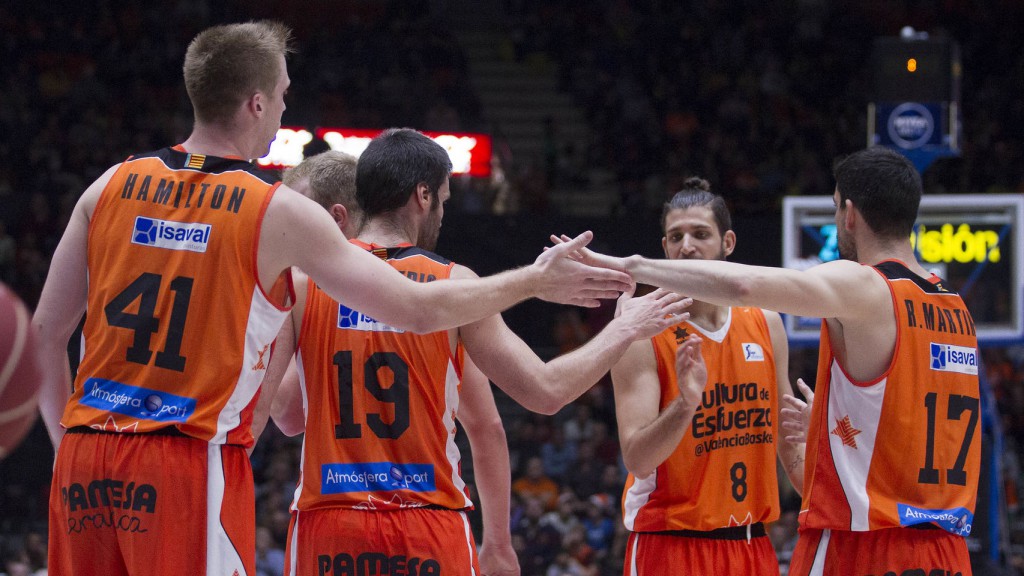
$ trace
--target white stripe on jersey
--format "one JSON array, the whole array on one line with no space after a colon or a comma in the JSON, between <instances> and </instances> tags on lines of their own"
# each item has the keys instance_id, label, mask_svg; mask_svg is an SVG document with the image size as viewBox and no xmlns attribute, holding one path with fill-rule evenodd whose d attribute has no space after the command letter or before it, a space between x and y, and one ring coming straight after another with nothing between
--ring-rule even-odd
<instances>
[{"instance_id":1,"label":"white stripe on jersey","mask_svg":"<svg viewBox=\"0 0 1024 576\"><path fill-rule=\"evenodd\" d=\"M308 423L308 398L303 359L301 351L297 350L294 356L301 391L304 420L304 430ZM306 443L307 435L303 434L302 444L300 450L299 477L290 507L290 511L295 512L299 512L298 503L304 487L304 476L306 451Z\"/></svg>"},{"instance_id":2,"label":"white stripe on jersey","mask_svg":"<svg viewBox=\"0 0 1024 576\"><path fill-rule=\"evenodd\" d=\"M299 543L298 536L299 523L301 519L301 512L295 509L294 513L295 515L291 533L289 535L290 560L284 576L290 576L298 574L297 559L297 551Z\"/></svg>"},{"instance_id":3,"label":"white stripe on jersey","mask_svg":"<svg viewBox=\"0 0 1024 576\"><path fill-rule=\"evenodd\" d=\"M260 386L266 373L266 367L270 360L270 345L275 339L289 311L280 309L267 300L257 284L254 288L246 327L244 349L238 376L233 392L218 416L216 433L210 440L211 444L225 444L227 434L239 426L241 413L252 400ZM262 369L254 369L260 363L264 364Z\"/></svg>"},{"instance_id":4,"label":"white stripe on jersey","mask_svg":"<svg viewBox=\"0 0 1024 576\"><path fill-rule=\"evenodd\" d=\"M467 553L469 557L470 576L477 576L472 560L473 558L473 537L471 527L469 523L468 518L465 512L458 512L463 523L465 539L467 548Z\"/></svg>"},{"instance_id":5,"label":"white stripe on jersey","mask_svg":"<svg viewBox=\"0 0 1024 576\"><path fill-rule=\"evenodd\" d=\"M822 530L822 535L816 550L814 559L808 576L823 576L824 572L824 565L830 540L830 535L831 531L828 529Z\"/></svg>"},{"instance_id":6,"label":"white stripe on jersey","mask_svg":"<svg viewBox=\"0 0 1024 576\"><path fill-rule=\"evenodd\" d=\"M466 484L459 474L459 465L461 461L461 454L455 442L455 434L456 426L452 416L458 412L460 402L458 385L460 381L453 362L449 358L445 379L445 407L442 420L446 433L446 456L451 469L451 479L454 486L463 496L464 501L463 506L468 507L472 505L472 501L465 495Z\"/></svg>"},{"instance_id":7,"label":"white stripe on jersey","mask_svg":"<svg viewBox=\"0 0 1024 576\"><path fill-rule=\"evenodd\" d=\"M883 400L886 391L887 377L870 386L855 386L841 369L837 361L833 360L830 369L827 430L821 431L828 434L833 463L851 511L851 531L865 531L869 529L869 519L868 514L870 506L867 485ZM844 436L835 432L844 425L847 418L850 427L856 434L846 436L846 441L853 443L856 448L844 442Z\"/></svg>"},{"instance_id":8,"label":"white stripe on jersey","mask_svg":"<svg viewBox=\"0 0 1024 576\"><path fill-rule=\"evenodd\" d=\"M640 545L641 535L636 533L629 535L633 540L633 546L629 561L629 576L638 576L637 558L638 554L638 549Z\"/></svg>"},{"instance_id":9,"label":"white stripe on jersey","mask_svg":"<svg viewBox=\"0 0 1024 576\"><path fill-rule=\"evenodd\" d=\"M624 505L625 512L623 518L624 525L629 530L633 531L636 518L639 512L648 501L650 496L657 487L657 468L653 473L642 479L634 477L634 482L630 487L626 494Z\"/></svg>"},{"instance_id":10,"label":"white stripe on jersey","mask_svg":"<svg viewBox=\"0 0 1024 576\"><path fill-rule=\"evenodd\" d=\"M85 330L83 329L80 333L80 344L79 355L78 359L79 367L81 365L86 353L86 345ZM90 273L87 266L86 277L86 286L90 286L89 279ZM85 313L87 316L89 312L88 297L87 299Z\"/></svg>"},{"instance_id":11,"label":"white stripe on jersey","mask_svg":"<svg viewBox=\"0 0 1024 576\"><path fill-rule=\"evenodd\" d=\"M240 576L247 576L243 562L229 536L225 531L221 521L222 508L226 490L221 450L224 446L216 444L208 444L206 532L206 576L222 576L236 573Z\"/></svg>"}]
</instances>

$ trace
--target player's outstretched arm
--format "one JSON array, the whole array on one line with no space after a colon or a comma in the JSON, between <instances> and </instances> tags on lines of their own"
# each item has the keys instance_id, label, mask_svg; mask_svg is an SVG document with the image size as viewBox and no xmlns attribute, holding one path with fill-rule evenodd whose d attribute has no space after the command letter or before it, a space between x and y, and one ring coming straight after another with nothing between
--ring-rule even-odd
<instances>
[{"instance_id":1,"label":"player's outstretched arm","mask_svg":"<svg viewBox=\"0 0 1024 576\"><path fill-rule=\"evenodd\" d=\"M39 336L41 360L48 369L59 371L59 377L47 378L40 392L40 410L55 451L65 433L59 422L72 391L67 349L69 340L84 314L87 300L87 241L90 218L101 193L119 166L113 166L87 188L75 206L67 227L55 251L37 308L33 317L33 324Z\"/></svg>"},{"instance_id":2,"label":"player's outstretched arm","mask_svg":"<svg viewBox=\"0 0 1024 576\"><path fill-rule=\"evenodd\" d=\"M619 271L587 265L572 258L573 253L586 247L593 238L593 232L586 231L562 245L544 249L532 265L524 269L535 275L538 279L532 287L532 295L538 298L549 302L587 307L596 307L600 305L600 300L617 298L620 293L633 291L635 284L629 276Z\"/></svg>"},{"instance_id":3,"label":"player's outstretched arm","mask_svg":"<svg viewBox=\"0 0 1024 576\"><path fill-rule=\"evenodd\" d=\"M639 281L685 293L696 299L720 305L752 306L807 317L849 319L859 320L888 305L889 292L880 276L869 267L845 259L829 262L804 271L782 268L746 265L716 260L653 260L635 256L625 259L626 269Z\"/></svg>"},{"instance_id":4,"label":"player's outstretched arm","mask_svg":"<svg viewBox=\"0 0 1024 576\"><path fill-rule=\"evenodd\" d=\"M517 576L521 573L517 557L512 545L510 529L510 507L511 473L509 455L505 432L493 396L488 379L466 355L463 371L458 418L464 427L471 446L477 492L482 510L483 522L483 538L479 555L482 576Z\"/></svg>"},{"instance_id":5,"label":"player's outstretched arm","mask_svg":"<svg viewBox=\"0 0 1024 576\"><path fill-rule=\"evenodd\" d=\"M532 265L480 279L420 283L411 281L379 259L347 242L329 215L314 202L283 186L270 202L261 230L259 264L261 282L269 286L286 266L297 266L312 277L332 298L388 324L420 333L426 333L468 324L497 313L531 297L539 297L548 301L594 307L602 299L616 297L632 284L627 275L621 272L591 267L569 258L569 254L584 247L593 236L589 232L541 254Z\"/></svg>"},{"instance_id":6,"label":"player's outstretched arm","mask_svg":"<svg viewBox=\"0 0 1024 576\"><path fill-rule=\"evenodd\" d=\"M701 339L695 335L691 335L678 346L675 366L680 395L671 401L664 409L660 409L660 383L657 370L657 359L650 341L637 341L611 370L614 391L620 443L625 467L638 478L647 477L675 451L691 424L707 380L707 372L701 352Z\"/></svg>"},{"instance_id":7,"label":"player's outstretched arm","mask_svg":"<svg viewBox=\"0 0 1024 576\"><path fill-rule=\"evenodd\" d=\"M697 260L649 259L637 255L621 258L606 255L584 248L573 251L571 257L582 263L628 272L636 282L653 285L687 295L697 300L724 306L752 306L807 317L848 319L859 320L888 305L889 293L882 278L870 268L851 261L841 260L825 263L804 271L781 268L747 265L718 260ZM567 236L551 237L552 242L565 243Z\"/></svg>"},{"instance_id":8,"label":"player's outstretched arm","mask_svg":"<svg viewBox=\"0 0 1024 576\"><path fill-rule=\"evenodd\" d=\"M474 360L496 385L529 410L545 414L553 414L593 386L625 352L631 342L648 338L689 316L684 311L693 301L664 291L656 291L643 297L633 298L626 293L620 298L617 316L598 334L580 348L544 363L532 349L510 330L499 315L460 328L460 334ZM456 267L454 274L473 274L464 267Z\"/></svg>"}]
</instances>

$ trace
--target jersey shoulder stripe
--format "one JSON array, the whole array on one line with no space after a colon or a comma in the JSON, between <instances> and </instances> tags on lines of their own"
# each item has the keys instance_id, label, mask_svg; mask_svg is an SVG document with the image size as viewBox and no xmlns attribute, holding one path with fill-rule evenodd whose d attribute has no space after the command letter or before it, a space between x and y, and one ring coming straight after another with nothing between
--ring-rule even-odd
<instances>
[{"instance_id":1,"label":"jersey shoulder stripe","mask_svg":"<svg viewBox=\"0 0 1024 576\"><path fill-rule=\"evenodd\" d=\"M949 288L946 282L937 276L932 275L931 279L923 278L913 272L902 263L894 260L886 260L873 267L886 278L891 281L898 280L907 280L911 281L926 294L947 295L956 295L955 291Z\"/></svg>"},{"instance_id":2,"label":"jersey shoulder stripe","mask_svg":"<svg viewBox=\"0 0 1024 576\"><path fill-rule=\"evenodd\" d=\"M448 266L452 262L441 256L429 251L413 246L403 246L399 247L392 247L387 249L387 260L398 260L418 256L424 257L433 261L443 266Z\"/></svg>"},{"instance_id":3,"label":"jersey shoulder stripe","mask_svg":"<svg viewBox=\"0 0 1024 576\"><path fill-rule=\"evenodd\" d=\"M259 179L269 185L276 184L279 180L273 172L262 170L252 163L244 160L188 153L167 147L154 151L131 155L128 162L150 158L155 158L161 160L170 170L194 170L210 174L220 174L240 171L245 172Z\"/></svg>"}]
</instances>

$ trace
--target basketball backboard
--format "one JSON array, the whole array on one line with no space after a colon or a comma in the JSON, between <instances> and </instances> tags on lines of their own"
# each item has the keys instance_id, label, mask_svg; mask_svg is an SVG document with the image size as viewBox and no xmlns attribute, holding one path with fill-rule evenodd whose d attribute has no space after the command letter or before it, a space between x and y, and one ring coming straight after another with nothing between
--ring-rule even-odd
<instances>
[{"instance_id":1,"label":"basketball backboard","mask_svg":"<svg viewBox=\"0 0 1024 576\"><path fill-rule=\"evenodd\" d=\"M923 197L911 241L922 265L943 278L962 295L976 323L979 342L992 344L1024 341L1024 314L1022 310L1024 286L1024 197L1017 195L986 195L927 195ZM831 196L789 197L784 198L783 231L783 267L802 269L839 258L834 218L835 208ZM818 341L821 319L786 316L786 325L790 339L796 342Z\"/></svg>"}]
</instances>

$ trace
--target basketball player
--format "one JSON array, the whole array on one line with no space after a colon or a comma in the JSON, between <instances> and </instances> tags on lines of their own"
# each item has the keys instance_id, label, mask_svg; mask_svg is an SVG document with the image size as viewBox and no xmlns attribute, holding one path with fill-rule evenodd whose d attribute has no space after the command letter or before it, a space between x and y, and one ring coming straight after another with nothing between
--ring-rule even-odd
<instances>
[{"instance_id":1,"label":"basketball player","mask_svg":"<svg viewBox=\"0 0 1024 576\"><path fill-rule=\"evenodd\" d=\"M355 180L357 157L340 151L328 150L304 159L300 164L285 170L282 180L283 185L312 200L326 209L346 238L355 238L364 218L355 196ZM272 405L282 405L281 410L291 410L301 414L301 395L297 387L287 390L277 390L285 370L294 370L290 355L275 354L268 367L252 422L253 439L259 438L271 413ZM290 325L282 328L274 347L283 346L291 351L294 347L292 331ZM300 425L296 430L284 431L290 436L302 433ZM283 344L287 338L289 344ZM296 271L293 275L302 274Z\"/></svg>"},{"instance_id":2,"label":"basketball player","mask_svg":"<svg viewBox=\"0 0 1024 576\"><path fill-rule=\"evenodd\" d=\"M775 461L776 453L792 483L799 489L802 483L803 445L781 441L778 428L779 398L792 392L788 377L788 344L780 316L776 312L695 301L690 310L690 320L669 328L649 341L636 341L612 370L620 444L629 475L623 499L625 525L631 532L627 546L626 575L662 574L667 566L686 574L779 574L778 561L763 524L779 517L779 500ZM723 197L710 192L708 181L691 177L662 209L663 249L667 259L724 260L733 252L737 241Z\"/></svg>"},{"instance_id":3,"label":"basketball player","mask_svg":"<svg viewBox=\"0 0 1024 576\"><path fill-rule=\"evenodd\" d=\"M970 533L977 491L980 456L978 363L975 324L959 295L918 263L909 239L922 193L920 177L908 159L893 151L876 146L851 155L836 165L835 217L842 260L825 263L804 271L748 266L710 260L650 260L635 256L623 259L583 252L589 261L629 271L637 281L666 287L714 304L756 306L802 316L823 318L818 375L808 437L800 536L788 573L799 576L811 574L971 573L964 536Z\"/></svg>"},{"instance_id":4,"label":"basketball player","mask_svg":"<svg viewBox=\"0 0 1024 576\"><path fill-rule=\"evenodd\" d=\"M506 435L487 379L469 358L465 355L459 387L457 418L464 428L472 448L473 465L478 497L482 504L483 538L480 554L480 573L490 575L516 576L520 573L517 558L511 542L510 525L510 491L511 475ZM355 237L365 218L356 199L356 158L339 151L327 151L305 159L297 166L285 172L283 182L298 192L314 200L331 214L346 237ZM289 374L288 385L281 388L274 397L275 421L285 434L291 436L305 432L305 413L297 374ZM268 370L268 380L275 380Z\"/></svg>"},{"instance_id":5,"label":"basketball player","mask_svg":"<svg viewBox=\"0 0 1024 576\"><path fill-rule=\"evenodd\" d=\"M606 276L570 262L559 247L540 256L533 265L487 279L427 284L412 282L370 255L348 244L333 221L313 201L275 184L246 160L265 155L280 125L289 80L285 62L291 32L272 21L212 27L198 35L189 46L184 63L185 84L196 115L192 134L181 145L135 156L111 168L85 191L57 248L35 318L48 364L64 366L67 340L88 307L83 336L84 354L74 387L62 387L45 396L44 418L59 447L50 496L50 571L55 574L184 574L251 575L254 570L254 504L252 478L245 448L253 443L249 424L274 340L290 308L289 266L299 266L337 298L393 325L424 332L461 325L489 316L531 295L588 306L629 286L627 275ZM58 421L69 433L62 441ZM193 525L182 530L183 517Z\"/></svg>"},{"instance_id":6,"label":"basketball player","mask_svg":"<svg viewBox=\"0 0 1024 576\"><path fill-rule=\"evenodd\" d=\"M459 375L463 369L463 348L496 383L524 405L550 412L583 393L602 376L633 339L650 337L669 325L689 302L661 291L638 299L620 299L620 313L601 334L576 351L544 364L496 315L455 330L411 335L332 300L313 282L298 284L296 307L292 311L304 413L290 416L305 423L302 465L287 548L287 574L340 574L362 563L416 563L421 569L446 574L479 574L472 534L463 511L472 505L459 472L459 456L454 444ZM410 277L428 283L447 277L474 277L472 272L433 253L449 194L448 179L452 165L445 149L424 135L411 129L391 129L376 137L360 157L357 169L357 197L367 219L354 243Z\"/></svg>"},{"instance_id":7,"label":"basketball player","mask_svg":"<svg viewBox=\"0 0 1024 576\"><path fill-rule=\"evenodd\" d=\"M304 159L300 164L285 171L283 178L284 185L309 198L328 210L346 238L356 238L365 218L355 196L356 192L355 184L357 161L356 157L337 150L328 150Z\"/></svg>"}]
</instances>

